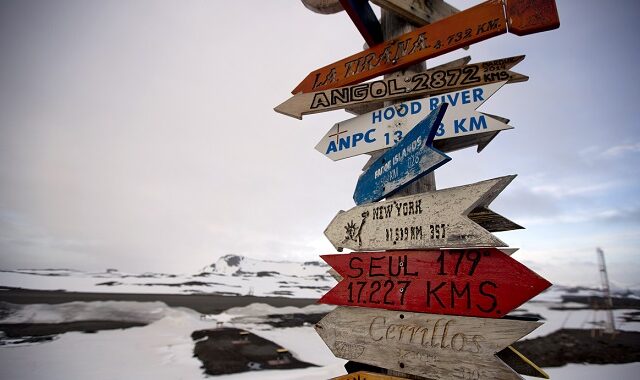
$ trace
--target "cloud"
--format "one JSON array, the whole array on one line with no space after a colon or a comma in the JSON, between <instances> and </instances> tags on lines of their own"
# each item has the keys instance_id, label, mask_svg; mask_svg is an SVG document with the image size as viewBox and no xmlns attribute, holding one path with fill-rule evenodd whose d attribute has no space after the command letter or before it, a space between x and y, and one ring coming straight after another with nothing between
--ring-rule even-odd
<instances>
[{"instance_id":1,"label":"cloud","mask_svg":"<svg viewBox=\"0 0 640 380\"><path fill-rule=\"evenodd\" d=\"M563 198L578 195L590 194L603 192L604 190L608 190L618 185L618 181L610 181L612 182L607 182L595 184L577 185L569 184L561 184L557 183L535 186L530 189L535 194L548 195L557 198Z\"/></svg>"},{"instance_id":2,"label":"cloud","mask_svg":"<svg viewBox=\"0 0 640 380\"><path fill-rule=\"evenodd\" d=\"M640 141L635 143L617 145L607 149L600 156L611 158L620 156L627 153L640 153Z\"/></svg>"},{"instance_id":3,"label":"cloud","mask_svg":"<svg viewBox=\"0 0 640 380\"><path fill-rule=\"evenodd\" d=\"M631 208L613 208L597 210L591 210L564 212L554 215L527 217L518 220L519 223L530 226L537 225L562 224L570 224L607 221L612 222L640 222L640 207L633 207Z\"/></svg>"}]
</instances>

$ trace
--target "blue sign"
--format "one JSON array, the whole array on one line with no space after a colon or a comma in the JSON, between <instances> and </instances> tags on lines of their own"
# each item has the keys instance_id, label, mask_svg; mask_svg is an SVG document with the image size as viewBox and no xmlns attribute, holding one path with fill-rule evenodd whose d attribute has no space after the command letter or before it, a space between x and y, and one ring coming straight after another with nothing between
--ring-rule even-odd
<instances>
[{"instance_id":1,"label":"blue sign","mask_svg":"<svg viewBox=\"0 0 640 380\"><path fill-rule=\"evenodd\" d=\"M452 159L440 150L433 148L432 144L448 105L447 103L442 103L423 119L392 148L387 151L364 172L359 177L353 197L356 204L360 205L366 203L375 202L401 189L420 177L429 173Z\"/></svg>"}]
</instances>

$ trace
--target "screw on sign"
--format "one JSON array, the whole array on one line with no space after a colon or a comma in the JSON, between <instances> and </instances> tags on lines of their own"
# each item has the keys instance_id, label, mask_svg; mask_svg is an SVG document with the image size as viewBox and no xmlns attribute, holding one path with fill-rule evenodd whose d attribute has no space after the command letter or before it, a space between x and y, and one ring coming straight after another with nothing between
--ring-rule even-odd
<instances>
[{"instance_id":1,"label":"screw on sign","mask_svg":"<svg viewBox=\"0 0 640 380\"><path fill-rule=\"evenodd\" d=\"M336 357L437 380L463 379L474 378L481 379L522 380L520 376L496 357L497 353L538 327L543 323L527 320L478 318L472 317L438 315L425 313L402 312L358 307L338 307L324 317L316 326L316 330L326 344Z\"/></svg>"},{"instance_id":2,"label":"screw on sign","mask_svg":"<svg viewBox=\"0 0 640 380\"><path fill-rule=\"evenodd\" d=\"M338 251L345 248L357 251L397 249L438 249L442 247L456 248L479 247L507 247L505 243L490 233L523 228L486 208L493 200L516 176L512 175L447 189L396 198L392 200L357 206L347 211L339 211L325 231L325 235Z\"/></svg>"},{"instance_id":3,"label":"screw on sign","mask_svg":"<svg viewBox=\"0 0 640 380\"><path fill-rule=\"evenodd\" d=\"M291 93L318 91L358 83L446 53L454 50L507 32L507 22L501 1L490 0L429 25L424 26L401 36L311 72ZM526 18L528 22L518 23L517 30L520 35L524 35L557 28L559 26L557 14ZM511 9L519 10L518 17L534 14L538 3L548 4L549 0L511 0ZM544 7L544 11L551 11L556 8Z\"/></svg>"},{"instance_id":4,"label":"screw on sign","mask_svg":"<svg viewBox=\"0 0 640 380\"><path fill-rule=\"evenodd\" d=\"M321 91L306 93L298 93L273 109L277 112L300 119L304 115L351 107L358 105L422 96L434 95L504 81L508 83L515 83L528 80L527 76L511 71L512 67L524 60L525 56L516 56L501 59L454 67L437 68L404 77L394 77Z\"/></svg>"},{"instance_id":5,"label":"screw on sign","mask_svg":"<svg viewBox=\"0 0 640 380\"><path fill-rule=\"evenodd\" d=\"M353 198L356 204L375 202L403 188L413 181L429 173L451 160L449 156L432 147L434 137L447 109L448 103L442 103L426 116L392 148L387 151L366 170L359 176Z\"/></svg>"},{"instance_id":6,"label":"screw on sign","mask_svg":"<svg viewBox=\"0 0 640 380\"><path fill-rule=\"evenodd\" d=\"M316 146L316 150L335 161L392 147L406 135L430 112L434 110L440 104L445 102L449 104L448 108L435 133L434 141L460 138L476 134L506 130L512 127L493 117L477 112L476 108L480 106L502 87L506 82L499 82L482 86L474 87L450 93L436 95L426 98L413 100L378 109L335 124Z\"/></svg>"},{"instance_id":7,"label":"screw on sign","mask_svg":"<svg viewBox=\"0 0 640 380\"><path fill-rule=\"evenodd\" d=\"M497 318L502 317L549 287L550 283L496 248L420 251L361 252L354 254L324 255L320 256L344 278L318 301L323 303L347 306L357 306L439 314Z\"/></svg>"}]
</instances>

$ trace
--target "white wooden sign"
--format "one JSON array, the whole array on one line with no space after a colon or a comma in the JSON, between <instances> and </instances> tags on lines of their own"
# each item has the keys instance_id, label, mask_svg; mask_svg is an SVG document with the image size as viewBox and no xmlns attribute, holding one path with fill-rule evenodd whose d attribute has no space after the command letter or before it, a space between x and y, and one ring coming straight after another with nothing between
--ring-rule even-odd
<instances>
[{"instance_id":1,"label":"white wooden sign","mask_svg":"<svg viewBox=\"0 0 640 380\"><path fill-rule=\"evenodd\" d=\"M493 132L511 129L509 125L475 110L503 86L507 81L494 83L421 99L404 102L369 112L335 124L315 147L318 151L334 161L391 147L401 140L415 125L439 105L443 103L450 104L437 130L435 140L442 140L468 136L481 133Z\"/></svg>"},{"instance_id":2,"label":"white wooden sign","mask_svg":"<svg viewBox=\"0 0 640 380\"><path fill-rule=\"evenodd\" d=\"M322 319L316 326L316 330L325 343L336 357L437 380L466 379L516 380L523 378L496 357L495 354L540 326L540 322L506 319L496 319L439 315L354 307L338 307Z\"/></svg>"},{"instance_id":3,"label":"white wooden sign","mask_svg":"<svg viewBox=\"0 0 640 380\"><path fill-rule=\"evenodd\" d=\"M495 230L503 231L521 227L492 212L486 208L491 202L516 176L510 175L468 185L398 198L392 200L357 206L347 211L340 211L325 230L325 234L338 251L345 248L357 251L401 249L429 249L483 247L506 247L507 245L482 226L469 218L469 214L478 210L484 210L479 214L487 217L483 219L495 219L496 216L507 223L499 223L500 228ZM489 220L484 220L487 225L496 224ZM514 227L501 227L505 225Z\"/></svg>"}]
</instances>

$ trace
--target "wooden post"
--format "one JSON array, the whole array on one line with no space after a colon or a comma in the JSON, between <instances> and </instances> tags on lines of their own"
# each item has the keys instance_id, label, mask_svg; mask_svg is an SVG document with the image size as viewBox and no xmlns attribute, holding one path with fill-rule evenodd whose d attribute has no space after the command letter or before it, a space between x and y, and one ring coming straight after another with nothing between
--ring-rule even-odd
<instances>
[{"instance_id":1,"label":"wooden post","mask_svg":"<svg viewBox=\"0 0 640 380\"><path fill-rule=\"evenodd\" d=\"M416 29L409 22L385 8L382 8L381 15L381 22L384 40L388 40ZM389 200L398 197L436 190L435 172L431 172L407 186L393 195L388 197ZM385 76L385 78L393 76L402 76L424 71L428 68L425 62L407 67L403 70L395 72L389 75ZM387 374L394 376L408 377L412 379L427 379L425 378L407 374L393 370L387 369ZM397 103L401 101L385 102L385 106Z\"/></svg>"},{"instance_id":2,"label":"wooden post","mask_svg":"<svg viewBox=\"0 0 640 380\"><path fill-rule=\"evenodd\" d=\"M392 12L383 8L381 13L383 34L385 40L389 40L415 29L413 25L404 19ZM431 172L420 179L412 183L392 196L388 197L388 199L430 191L436 191L435 173ZM420 72L425 71L427 67L426 62L422 62L408 67L403 70L395 72L384 77L386 78L396 76L403 76ZM385 107L392 104L399 103L399 101L394 102L385 102Z\"/></svg>"}]
</instances>

